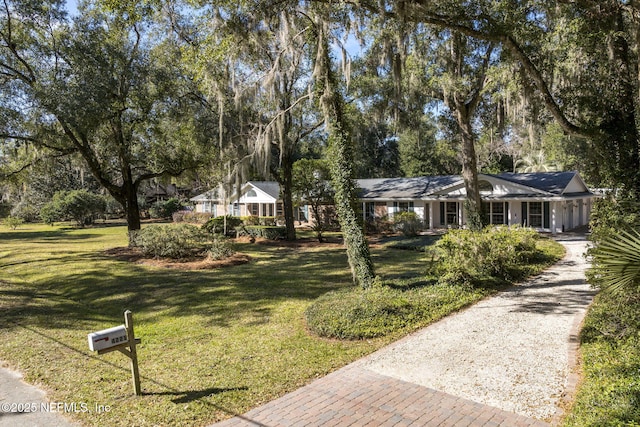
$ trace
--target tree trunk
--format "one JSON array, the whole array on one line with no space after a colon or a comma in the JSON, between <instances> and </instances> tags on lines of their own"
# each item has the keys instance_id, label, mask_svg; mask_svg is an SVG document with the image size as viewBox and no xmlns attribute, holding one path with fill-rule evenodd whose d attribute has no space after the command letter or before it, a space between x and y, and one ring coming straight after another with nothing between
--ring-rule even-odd
<instances>
[{"instance_id":1,"label":"tree trunk","mask_svg":"<svg viewBox=\"0 0 640 427\"><path fill-rule=\"evenodd\" d=\"M137 192L133 183L127 183L126 188L123 189L126 193L126 201L125 212L127 220L127 224L129 239L129 245L132 246L135 235L141 228L140 211L137 196Z\"/></svg>"},{"instance_id":2,"label":"tree trunk","mask_svg":"<svg viewBox=\"0 0 640 427\"><path fill-rule=\"evenodd\" d=\"M467 196L465 207L467 219L467 226L472 230L479 230L483 228L484 222L482 216L482 204L479 189L477 158L475 150L475 138L470 121L469 115L461 105L462 111L456 110L456 116L462 139L462 175Z\"/></svg>"},{"instance_id":3,"label":"tree trunk","mask_svg":"<svg viewBox=\"0 0 640 427\"><path fill-rule=\"evenodd\" d=\"M285 155L282 162L281 169L281 179L283 207L286 231L286 239L290 241L296 240L295 221L293 209L292 192L293 180L292 176L293 164L292 160L289 155Z\"/></svg>"},{"instance_id":4,"label":"tree trunk","mask_svg":"<svg viewBox=\"0 0 640 427\"><path fill-rule=\"evenodd\" d=\"M316 84L327 127L328 141L327 159L330 166L331 178L335 193L336 208L353 277L354 283L364 288L368 288L373 285L375 274L369 248L355 206L357 202L357 195L355 183L353 179L353 155L349 135L343 113L343 99L339 92L331 66L325 22L321 21L318 26L319 34L316 70L317 79Z\"/></svg>"}]
</instances>

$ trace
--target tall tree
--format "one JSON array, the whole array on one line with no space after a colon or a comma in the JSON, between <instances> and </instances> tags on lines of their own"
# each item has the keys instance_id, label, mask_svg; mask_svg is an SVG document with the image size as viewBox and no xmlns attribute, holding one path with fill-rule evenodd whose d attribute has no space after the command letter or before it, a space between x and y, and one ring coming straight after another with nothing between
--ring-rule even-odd
<instances>
[{"instance_id":1,"label":"tall tree","mask_svg":"<svg viewBox=\"0 0 640 427\"><path fill-rule=\"evenodd\" d=\"M81 6L78 17L70 21L58 2L15 2L7 0L2 5L3 11L0 23L0 60L1 110L0 135L4 141L17 141L61 153L79 153L94 177L123 207L126 214L129 232L141 228L137 193L141 182L163 175L178 175L185 170L197 166L200 150L197 122L202 114L193 108L179 86L188 81L170 61L160 61L165 48L157 49L150 36L153 29L143 18L145 11L138 8L106 10L94 5Z\"/></svg>"},{"instance_id":2,"label":"tall tree","mask_svg":"<svg viewBox=\"0 0 640 427\"><path fill-rule=\"evenodd\" d=\"M622 187L636 198L640 197L640 142L638 136L640 98L638 46L640 30L639 3L616 0L598 1L591 0L564 2L511 2L405 1L401 2L361 0L355 13L365 9L368 13L406 22L419 23L450 31L500 46L502 60L507 61L514 66L514 76L519 78L522 89L531 100L530 105L544 105L548 114L570 135L588 140L591 174L602 184Z\"/></svg>"}]
</instances>

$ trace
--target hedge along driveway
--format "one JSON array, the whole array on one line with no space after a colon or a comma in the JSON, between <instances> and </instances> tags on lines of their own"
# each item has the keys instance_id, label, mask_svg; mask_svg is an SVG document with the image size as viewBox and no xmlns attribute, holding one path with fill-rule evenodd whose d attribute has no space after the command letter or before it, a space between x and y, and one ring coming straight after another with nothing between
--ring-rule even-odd
<instances>
[{"instance_id":1,"label":"hedge along driveway","mask_svg":"<svg viewBox=\"0 0 640 427\"><path fill-rule=\"evenodd\" d=\"M88 425L200 425L227 418L296 388L391 341L394 337L366 341L342 342L316 338L307 333L302 314L310 302L328 291L350 286L351 276L342 245L325 245L310 249L245 244L237 249L254 257L252 263L211 271L179 271L134 264L104 255L104 249L126 245L126 232L123 226L77 230L24 225L20 230L0 232L0 358L25 374L25 380L48 389L50 401L83 402L90 408L107 404L111 410L104 413L87 412L69 415ZM88 350L86 333L121 324L124 309L133 310L137 336L142 337L142 345L138 347L143 397L133 397L128 362L119 352L98 356ZM420 275L424 270L423 254L419 252L373 250L378 272L389 277L401 270L403 275Z\"/></svg>"}]
</instances>

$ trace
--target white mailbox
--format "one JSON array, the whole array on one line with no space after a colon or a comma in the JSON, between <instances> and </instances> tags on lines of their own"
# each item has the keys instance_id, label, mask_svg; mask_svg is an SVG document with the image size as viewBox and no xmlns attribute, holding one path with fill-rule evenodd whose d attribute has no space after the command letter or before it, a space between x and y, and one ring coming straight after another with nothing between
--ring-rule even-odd
<instances>
[{"instance_id":1,"label":"white mailbox","mask_svg":"<svg viewBox=\"0 0 640 427\"><path fill-rule=\"evenodd\" d=\"M96 351L116 346L128 342L125 325L118 326L88 334L88 341L90 350Z\"/></svg>"}]
</instances>

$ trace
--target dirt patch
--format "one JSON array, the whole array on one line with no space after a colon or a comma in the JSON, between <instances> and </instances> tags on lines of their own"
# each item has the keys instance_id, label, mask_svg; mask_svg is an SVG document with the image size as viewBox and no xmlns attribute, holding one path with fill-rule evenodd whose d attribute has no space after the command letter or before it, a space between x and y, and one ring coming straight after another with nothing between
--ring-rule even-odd
<instances>
[{"instance_id":1,"label":"dirt patch","mask_svg":"<svg viewBox=\"0 0 640 427\"><path fill-rule=\"evenodd\" d=\"M204 257L177 260L148 258L141 252L139 248L119 247L106 250L105 254L120 260L157 267L181 270L203 270L221 268L248 263L252 258L245 254L237 253L227 258L220 260L214 260Z\"/></svg>"}]
</instances>

